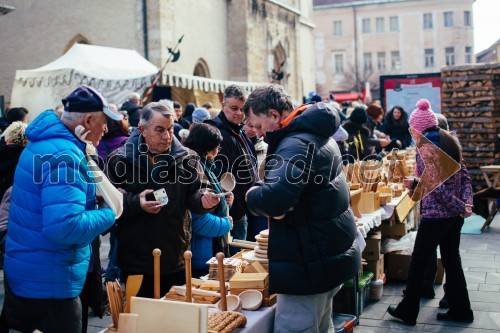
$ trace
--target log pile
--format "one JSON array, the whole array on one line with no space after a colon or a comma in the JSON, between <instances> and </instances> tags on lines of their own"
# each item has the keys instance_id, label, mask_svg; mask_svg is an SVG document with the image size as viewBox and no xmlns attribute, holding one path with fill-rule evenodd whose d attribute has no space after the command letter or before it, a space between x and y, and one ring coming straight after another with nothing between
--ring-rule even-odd
<instances>
[{"instance_id":1,"label":"log pile","mask_svg":"<svg viewBox=\"0 0 500 333\"><path fill-rule=\"evenodd\" d=\"M442 100L442 112L449 122L450 128L456 132L463 149L463 156L472 179L475 190L486 188L486 183L478 167L486 165L500 164L500 144L499 140L500 126L500 63L444 67L441 72L442 90L441 94Z\"/></svg>"}]
</instances>

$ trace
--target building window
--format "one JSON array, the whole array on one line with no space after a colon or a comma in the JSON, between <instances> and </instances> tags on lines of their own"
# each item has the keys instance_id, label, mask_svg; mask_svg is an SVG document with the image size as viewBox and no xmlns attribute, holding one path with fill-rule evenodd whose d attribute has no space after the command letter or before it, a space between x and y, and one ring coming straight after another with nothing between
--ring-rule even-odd
<instances>
[{"instance_id":1,"label":"building window","mask_svg":"<svg viewBox=\"0 0 500 333\"><path fill-rule=\"evenodd\" d=\"M342 21L334 21L333 28L333 35L336 36L342 36Z\"/></svg>"},{"instance_id":2,"label":"building window","mask_svg":"<svg viewBox=\"0 0 500 333\"><path fill-rule=\"evenodd\" d=\"M385 52L377 52L377 67L379 72L382 72L386 70L386 63Z\"/></svg>"},{"instance_id":3,"label":"building window","mask_svg":"<svg viewBox=\"0 0 500 333\"><path fill-rule=\"evenodd\" d=\"M433 68L434 66L434 50L432 49L425 49L425 67L428 68Z\"/></svg>"},{"instance_id":4,"label":"building window","mask_svg":"<svg viewBox=\"0 0 500 333\"><path fill-rule=\"evenodd\" d=\"M471 26L471 12L469 11L464 11L464 26Z\"/></svg>"},{"instance_id":5,"label":"building window","mask_svg":"<svg viewBox=\"0 0 500 333\"><path fill-rule=\"evenodd\" d=\"M391 54L391 70L400 70L401 67L400 62L400 55L399 51L392 51Z\"/></svg>"},{"instance_id":6,"label":"building window","mask_svg":"<svg viewBox=\"0 0 500 333\"><path fill-rule=\"evenodd\" d=\"M465 47L465 63L469 63L468 64L472 63L472 47Z\"/></svg>"},{"instance_id":7,"label":"building window","mask_svg":"<svg viewBox=\"0 0 500 333\"><path fill-rule=\"evenodd\" d=\"M334 74L339 75L344 74L344 56L343 54L335 53L334 56L334 70L335 68Z\"/></svg>"},{"instance_id":8,"label":"building window","mask_svg":"<svg viewBox=\"0 0 500 333\"><path fill-rule=\"evenodd\" d=\"M363 56L364 66L364 70L365 72L369 72L372 71L372 60L371 53L364 53Z\"/></svg>"},{"instance_id":9,"label":"building window","mask_svg":"<svg viewBox=\"0 0 500 333\"><path fill-rule=\"evenodd\" d=\"M427 13L423 14L424 25L424 29L432 29L433 27L432 17L432 13Z\"/></svg>"},{"instance_id":10,"label":"building window","mask_svg":"<svg viewBox=\"0 0 500 333\"><path fill-rule=\"evenodd\" d=\"M454 23L453 22L453 12L444 12L444 26L447 27L453 27Z\"/></svg>"},{"instance_id":11,"label":"building window","mask_svg":"<svg viewBox=\"0 0 500 333\"><path fill-rule=\"evenodd\" d=\"M366 19L362 19L362 32L365 33L369 33L371 32L370 25L370 19L368 18Z\"/></svg>"},{"instance_id":12,"label":"building window","mask_svg":"<svg viewBox=\"0 0 500 333\"><path fill-rule=\"evenodd\" d=\"M384 32L384 18L376 18L376 31L377 33L381 33Z\"/></svg>"},{"instance_id":13,"label":"building window","mask_svg":"<svg viewBox=\"0 0 500 333\"><path fill-rule=\"evenodd\" d=\"M397 16L393 16L391 17L390 18L390 31L396 32L399 31L399 21Z\"/></svg>"},{"instance_id":14,"label":"building window","mask_svg":"<svg viewBox=\"0 0 500 333\"><path fill-rule=\"evenodd\" d=\"M454 47L446 47L445 50L446 64L447 66L454 65L455 63L455 56Z\"/></svg>"}]
</instances>

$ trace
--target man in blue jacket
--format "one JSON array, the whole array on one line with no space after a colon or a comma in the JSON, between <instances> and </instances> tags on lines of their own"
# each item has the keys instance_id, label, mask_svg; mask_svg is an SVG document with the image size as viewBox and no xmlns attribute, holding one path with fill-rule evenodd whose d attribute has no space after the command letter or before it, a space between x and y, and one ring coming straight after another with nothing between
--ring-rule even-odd
<instances>
[{"instance_id":1,"label":"man in blue jacket","mask_svg":"<svg viewBox=\"0 0 500 333\"><path fill-rule=\"evenodd\" d=\"M272 84L258 88L252 92L245 103L244 110L260 136L264 135L268 144L264 181L249 189L246 196L249 211L256 215L270 218L268 247L270 292L278 294L274 332L334 332L332 320L332 300L340 284L355 276L361 264L360 249L356 239L357 232L353 214L349 206L349 190L342 168L339 148L331 137L337 130L340 124L338 113L325 103L320 102L293 109L291 100L281 86Z\"/></svg>"},{"instance_id":2,"label":"man in blue jacket","mask_svg":"<svg viewBox=\"0 0 500 333\"><path fill-rule=\"evenodd\" d=\"M31 332L37 329L44 332L80 333L82 324L82 308L79 296L82 290L89 265L91 250L90 243L97 236L112 226L115 221L115 212L103 204L98 207L96 203L96 186L87 164L86 149L88 145L97 146L106 129L106 116L119 121L124 116L109 109L105 98L95 89L81 85L63 100L65 111L61 119L52 111L43 111L28 127L26 132L29 142L20 158L14 179L6 244L5 265L6 290L5 307L7 320L11 328L24 332Z\"/></svg>"}]
</instances>

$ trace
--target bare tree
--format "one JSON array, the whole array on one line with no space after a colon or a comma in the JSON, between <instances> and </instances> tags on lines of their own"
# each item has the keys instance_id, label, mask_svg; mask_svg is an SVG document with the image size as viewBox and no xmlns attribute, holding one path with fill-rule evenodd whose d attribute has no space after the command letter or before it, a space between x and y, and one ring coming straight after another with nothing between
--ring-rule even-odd
<instances>
[{"instance_id":1,"label":"bare tree","mask_svg":"<svg viewBox=\"0 0 500 333\"><path fill-rule=\"evenodd\" d=\"M369 82L372 90L379 90L379 74L374 73L372 69L366 70L357 70L350 62L344 72L344 81L342 85L346 91L355 91L359 92L363 91L366 82Z\"/></svg>"}]
</instances>

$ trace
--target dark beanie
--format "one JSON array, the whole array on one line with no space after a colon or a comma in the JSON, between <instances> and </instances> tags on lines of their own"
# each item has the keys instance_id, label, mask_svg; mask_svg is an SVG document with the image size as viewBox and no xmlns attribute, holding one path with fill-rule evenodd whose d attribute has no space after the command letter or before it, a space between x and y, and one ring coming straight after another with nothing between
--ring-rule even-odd
<instances>
[{"instance_id":1,"label":"dark beanie","mask_svg":"<svg viewBox=\"0 0 500 333\"><path fill-rule=\"evenodd\" d=\"M322 97L319 95L316 94L312 96L311 99L312 102L322 102Z\"/></svg>"},{"instance_id":2,"label":"dark beanie","mask_svg":"<svg viewBox=\"0 0 500 333\"><path fill-rule=\"evenodd\" d=\"M367 114L363 107L356 107L352 112L349 119L354 123L363 124L367 121Z\"/></svg>"}]
</instances>

